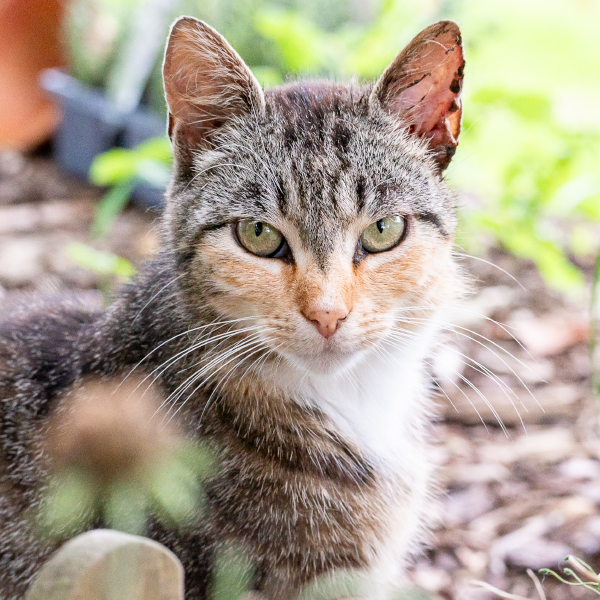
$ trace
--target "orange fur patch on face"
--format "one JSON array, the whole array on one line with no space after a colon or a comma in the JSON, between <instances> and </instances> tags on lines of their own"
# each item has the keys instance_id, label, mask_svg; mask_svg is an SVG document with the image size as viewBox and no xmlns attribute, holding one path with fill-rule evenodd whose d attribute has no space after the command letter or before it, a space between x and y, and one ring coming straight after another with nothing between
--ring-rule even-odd
<instances>
[{"instance_id":1,"label":"orange fur patch on face","mask_svg":"<svg viewBox=\"0 0 600 600\"><path fill-rule=\"evenodd\" d=\"M306 266L298 270L292 288L295 298L296 304L301 312L306 315L316 310L333 311L338 310L349 313L353 310L355 279L351 263L338 255L325 272L317 268L313 260L305 260Z\"/></svg>"},{"instance_id":2,"label":"orange fur patch on face","mask_svg":"<svg viewBox=\"0 0 600 600\"><path fill-rule=\"evenodd\" d=\"M405 305L408 301L411 306L421 306L433 309L444 303L451 296L454 270L451 257L452 243L426 234L414 227L406 242L391 251L368 257L358 265L357 272L359 294L372 299L378 312L391 310L401 299Z\"/></svg>"},{"instance_id":3,"label":"orange fur patch on face","mask_svg":"<svg viewBox=\"0 0 600 600\"><path fill-rule=\"evenodd\" d=\"M454 282L452 256L452 241L431 234L425 225L415 223L405 241L393 250L367 256L355 267L347 250L341 248L332 255L326 269L320 269L310 253L302 248L293 248L294 260L291 264L281 260L257 257L238 247L227 229L207 235L202 241L199 253L201 264L198 280L209 280L210 304L226 318L254 318L263 328L263 339L268 338L270 347L284 345L293 353L312 355L332 345L340 350L349 352L363 349L381 340L390 327L399 324L404 328L416 329L420 326L401 322L411 317L423 319L452 297ZM328 343L319 336L307 315L313 310L333 311L341 307L349 314Z\"/></svg>"}]
</instances>

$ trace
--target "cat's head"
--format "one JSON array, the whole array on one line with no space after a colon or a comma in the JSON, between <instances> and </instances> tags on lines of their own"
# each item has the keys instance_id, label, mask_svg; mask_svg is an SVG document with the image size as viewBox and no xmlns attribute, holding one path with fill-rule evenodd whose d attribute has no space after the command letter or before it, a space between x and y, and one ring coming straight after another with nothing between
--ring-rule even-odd
<instances>
[{"instance_id":1,"label":"cat's head","mask_svg":"<svg viewBox=\"0 0 600 600\"><path fill-rule=\"evenodd\" d=\"M181 271L186 300L193 311L209 311L222 321L242 319L239 324L265 348L285 357L289 363L318 372L342 370L384 341L423 327L431 313L451 298L454 286L452 250L455 221L453 199L440 176L456 149L461 117L460 95L464 63L459 27L447 20L428 27L403 50L374 85L340 85L324 81L299 82L264 91L241 59L223 38L207 24L185 16L174 24L166 51L164 74L175 169L167 210L167 232Z\"/></svg>"}]
</instances>

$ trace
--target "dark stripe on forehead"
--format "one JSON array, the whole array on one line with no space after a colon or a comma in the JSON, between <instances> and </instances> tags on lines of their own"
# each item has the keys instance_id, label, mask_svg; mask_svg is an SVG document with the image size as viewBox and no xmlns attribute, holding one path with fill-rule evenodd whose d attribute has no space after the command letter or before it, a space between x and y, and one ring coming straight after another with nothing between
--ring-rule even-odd
<instances>
[{"instance_id":1,"label":"dark stripe on forehead","mask_svg":"<svg viewBox=\"0 0 600 600\"><path fill-rule=\"evenodd\" d=\"M340 192L340 185L341 175L340 171L336 170L328 176L329 181L330 193L329 195L332 209L337 212L338 208L338 196Z\"/></svg>"},{"instance_id":2,"label":"dark stripe on forehead","mask_svg":"<svg viewBox=\"0 0 600 600\"><path fill-rule=\"evenodd\" d=\"M365 188L366 188L365 180L364 176L359 176L356 186L357 209L357 213L360 214L365 209L366 192Z\"/></svg>"},{"instance_id":3,"label":"dark stripe on forehead","mask_svg":"<svg viewBox=\"0 0 600 600\"><path fill-rule=\"evenodd\" d=\"M281 176L278 177L277 196L277 201L278 207L282 215L286 216L288 213L288 206L286 192L285 184Z\"/></svg>"},{"instance_id":4,"label":"dark stripe on forehead","mask_svg":"<svg viewBox=\"0 0 600 600\"><path fill-rule=\"evenodd\" d=\"M351 132L345 124L338 121L335 125L333 129L332 138L333 143L340 152L346 152L351 138Z\"/></svg>"},{"instance_id":5,"label":"dark stripe on forehead","mask_svg":"<svg viewBox=\"0 0 600 600\"><path fill-rule=\"evenodd\" d=\"M448 238L450 234L448 232L445 228L441 219L440 216L432 212L425 211L415 213L415 217L419 220L423 222L429 223L436 227L444 238Z\"/></svg>"},{"instance_id":6,"label":"dark stripe on forehead","mask_svg":"<svg viewBox=\"0 0 600 600\"><path fill-rule=\"evenodd\" d=\"M263 191L261 187L258 183L250 181L245 186L246 197L254 204L254 207L262 211L265 211L265 206L263 202Z\"/></svg>"}]
</instances>

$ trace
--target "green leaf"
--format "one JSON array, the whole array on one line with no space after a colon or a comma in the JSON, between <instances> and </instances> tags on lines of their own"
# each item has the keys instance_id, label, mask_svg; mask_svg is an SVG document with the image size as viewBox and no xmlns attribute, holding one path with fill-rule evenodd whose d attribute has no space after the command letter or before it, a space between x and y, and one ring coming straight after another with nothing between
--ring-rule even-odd
<instances>
[{"instance_id":1,"label":"green leaf","mask_svg":"<svg viewBox=\"0 0 600 600\"><path fill-rule=\"evenodd\" d=\"M94 220L91 229L92 235L97 238L101 238L107 235L114 221L123 210L127 203L135 186L135 181L131 178L117 184L104 195L97 206Z\"/></svg>"},{"instance_id":2,"label":"green leaf","mask_svg":"<svg viewBox=\"0 0 600 600\"><path fill-rule=\"evenodd\" d=\"M46 534L61 537L75 534L82 530L86 525L90 523L94 515L95 497L95 487L92 481L84 471L70 469L59 472L51 480L42 509L41 518L41 525Z\"/></svg>"},{"instance_id":3,"label":"green leaf","mask_svg":"<svg viewBox=\"0 0 600 600\"><path fill-rule=\"evenodd\" d=\"M215 600L241 600L243 595L249 591L252 580L253 573L250 560L240 549L229 547L222 547L217 556L211 597Z\"/></svg>"},{"instance_id":4,"label":"green leaf","mask_svg":"<svg viewBox=\"0 0 600 600\"><path fill-rule=\"evenodd\" d=\"M204 498L200 482L196 473L175 457L161 465L151 473L150 488L158 509L176 523L182 525L194 523L204 506Z\"/></svg>"},{"instance_id":5,"label":"green leaf","mask_svg":"<svg viewBox=\"0 0 600 600\"><path fill-rule=\"evenodd\" d=\"M138 158L156 161L161 163L166 166L170 166L172 161L172 153L170 141L165 137L157 137L155 138L151 138L138 145L133 151Z\"/></svg>"},{"instance_id":6,"label":"green leaf","mask_svg":"<svg viewBox=\"0 0 600 600\"><path fill-rule=\"evenodd\" d=\"M102 186L108 186L118 184L135 176L138 158L135 151L121 148L115 148L98 155L94 160L90 168L90 179L94 184Z\"/></svg>"},{"instance_id":7,"label":"green leaf","mask_svg":"<svg viewBox=\"0 0 600 600\"><path fill-rule=\"evenodd\" d=\"M170 168L172 161L171 147L168 139L160 137L147 140L132 149L114 148L97 156L90 167L90 180L97 185L110 186L121 184L129 181L137 177L162 188L168 181Z\"/></svg>"},{"instance_id":8,"label":"green leaf","mask_svg":"<svg viewBox=\"0 0 600 600\"><path fill-rule=\"evenodd\" d=\"M109 252L97 250L87 245L79 243L71 243L67 248L67 254L72 261L81 267L89 270L97 274L106 276L113 275L126 280L135 275L136 271L132 264L125 259Z\"/></svg>"},{"instance_id":9,"label":"green leaf","mask_svg":"<svg viewBox=\"0 0 600 600\"><path fill-rule=\"evenodd\" d=\"M107 497L103 507L103 514L108 526L117 530L138 535L143 535L145 531L147 518L150 512L148 495L139 482L119 481L111 486L107 493Z\"/></svg>"},{"instance_id":10,"label":"green leaf","mask_svg":"<svg viewBox=\"0 0 600 600\"><path fill-rule=\"evenodd\" d=\"M140 158L137 163L136 168L136 178L153 187L160 189L164 189L167 185L170 179L170 167L156 160L143 158Z\"/></svg>"}]
</instances>

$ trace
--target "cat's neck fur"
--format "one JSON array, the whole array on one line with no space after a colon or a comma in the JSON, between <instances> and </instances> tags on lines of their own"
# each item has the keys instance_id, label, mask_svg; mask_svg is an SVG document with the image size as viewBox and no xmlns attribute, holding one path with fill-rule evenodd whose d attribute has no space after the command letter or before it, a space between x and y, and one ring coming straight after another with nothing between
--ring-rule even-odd
<instances>
[{"instance_id":1,"label":"cat's neck fur","mask_svg":"<svg viewBox=\"0 0 600 600\"><path fill-rule=\"evenodd\" d=\"M311 407L323 413L340 434L382 467L397 470L404 460L413 450L415 437L422 428L423 423L430 415L429 380L426 371L426 358L429 354L438 328L433 320L424 330L415 335L409 343L399 344L390 342L376 352L370 352L357 363L343 372L330 375L317 374L304 371L283 362L265 366L260 372L267 386L276 385L301 406Z\"/></svg>"}]
</instances>

